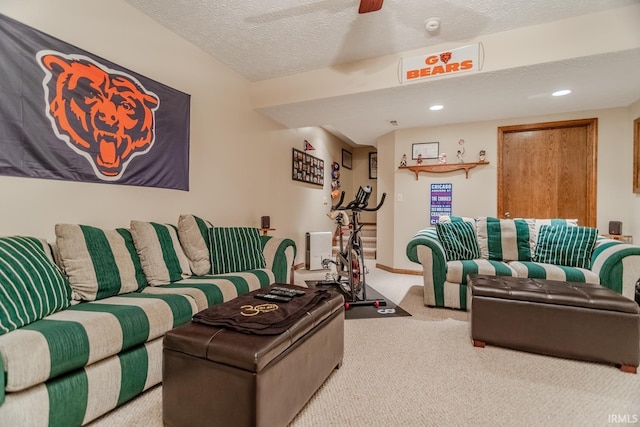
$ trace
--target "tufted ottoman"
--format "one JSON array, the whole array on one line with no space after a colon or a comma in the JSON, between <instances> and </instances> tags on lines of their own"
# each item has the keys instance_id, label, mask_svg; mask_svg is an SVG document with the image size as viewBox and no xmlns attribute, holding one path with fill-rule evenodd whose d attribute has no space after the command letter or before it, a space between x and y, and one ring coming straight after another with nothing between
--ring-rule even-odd
<instances>
[{"instance_id":1,"label":"tufted ottoman","mask_svg":"<svg viewBox=\"0 0 640 427\"><path fill-rule=\"evenodd\" d=\"M344 299L339 293L331 293L330 297L311 309L285 331L277 335L257 335L233 331L229 329L192 322L174 329L166 334L163 343L163 420L165 425L174 427L221 426L285 426L292 420L332 372L342 363L344 344ZM265 302L255 299L250 304L259 304ZM250 314L246 304L239 307ZM233 304L233 300L222 305Z\"/></svg>"},{"instance_id":2,"label":"tufted ottoman","mask_svg":"<svg viewBox=\"0 0 640 427\"><path fill-rule=\"evenodd\" d=\"M636 373L640 357L640 311L636 303L603 286L593 284L483 275L469 275L468 281L471 315L471 337L475 346L484 347L484 343L543 354L618 365L622 371Z\"/></svg>"}]
</instances>

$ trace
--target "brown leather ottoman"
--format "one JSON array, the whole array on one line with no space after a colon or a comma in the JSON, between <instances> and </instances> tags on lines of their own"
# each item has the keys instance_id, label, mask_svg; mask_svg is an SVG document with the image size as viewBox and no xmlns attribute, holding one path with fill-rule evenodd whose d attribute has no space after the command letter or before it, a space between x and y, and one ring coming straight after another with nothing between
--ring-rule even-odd
<instances>
[{"instance_id":1,"label":"brown leather ottoman","mask_svg":"<svg viewBox=\"0 0 640 427\"><path fill-rule=\"evenodd\" d=\"M332 293L330 298L322 302L280 335L252 335L212 326L191 322L169 332L164 336L163 363L163 422L169 426L285 426L295 417L335 368L342 363L344 344L344 300L341 294ZM255 300L258 305L266 301Z\"/></svg>"},{"instance_id":2,"label":"brown leather ottoman","mask_svg":"<svg viewBox=\"0 0 640 427\"><path fill-rule=\"evenodd\" d=\"M484 343L543 354L589 361L616 364L625 372L636 373L640 357L640 312L636 303L603 286L591 284L533 279L479 275L468 275L469 295L471 299L471 337L476 347L484 347Z\"/></svg>"}]
</instances>

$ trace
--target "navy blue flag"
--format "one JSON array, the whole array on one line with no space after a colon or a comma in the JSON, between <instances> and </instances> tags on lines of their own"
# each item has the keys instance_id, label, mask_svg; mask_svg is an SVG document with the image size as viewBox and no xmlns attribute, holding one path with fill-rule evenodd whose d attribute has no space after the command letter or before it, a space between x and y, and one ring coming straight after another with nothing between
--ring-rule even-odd
<instances>
[{"instance_id":1,"label":"navy blue flag","mask_svg":"<svg viewBox=\"0 0 640 427\"><path fill-rule=\"evenodd\" d=\"M0 14L0 175L122 184L189 190L189 155L190 95L181 92L112 63Z\"/></svg>"}]
</instances>

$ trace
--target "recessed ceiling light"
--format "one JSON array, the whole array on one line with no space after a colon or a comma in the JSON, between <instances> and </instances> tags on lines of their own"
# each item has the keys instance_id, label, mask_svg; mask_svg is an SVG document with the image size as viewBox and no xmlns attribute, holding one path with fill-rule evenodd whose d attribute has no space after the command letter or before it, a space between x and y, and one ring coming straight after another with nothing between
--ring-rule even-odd
<instances>
[{"instance_id":1,"label":"recessed ceiling light","mask_svg":"<svg viewBox=\"0 0 640 427\"><path fill-rule=\"evenodd\" d=\"M433 105L428 108L432 111L436 111L441 110L444 108L443 105Z\"/></svg>"},{"instance_id":2,"label":"recessed ceiling light","mask_svg":"<svg viewBox=\"0 0 640 427\"><path fill-rule=\"evenodd\" d=\"M571 93L571 90L566 89L564 90L559 90L552 93L552 96L559 97L559 96L563 96L567 95Z\"/></svg>"}]
</instances>

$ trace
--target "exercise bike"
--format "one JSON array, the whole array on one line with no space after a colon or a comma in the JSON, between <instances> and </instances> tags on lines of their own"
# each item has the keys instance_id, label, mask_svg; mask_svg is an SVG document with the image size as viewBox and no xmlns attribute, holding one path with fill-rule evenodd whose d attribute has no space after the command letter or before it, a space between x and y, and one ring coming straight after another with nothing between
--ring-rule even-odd
<instances>
[{"instance_id":1,"label":"exercise bike","mask_svg":"<svg viewBox=\"0 0 640 427\"><path fill-rule=\"evenodd\" d=\"M359 214L363 211L373 212L378 210L382 207L387 193L383 193L379 204L374 208L368 208L368 201L372 190L370 185L360 187L355 198L345 206L341 206L344 200L345 192L341 192L339 201L331 207L331 211L327 215L336 222L339 242L339 250L335 260L328 258L322 260L322 268L329 269L329 264L335 264L336 272L333 278L318 282L316 286L337 286L345 295L345 308L368 305L377 307L386 305L386 301L382 299L367 299L366 290L366 269L364 261L364 255L360 233L363 225L359 224ZM344 238L344 226L349 226L350 234L345 245Z\"/></svg>"}]
</instances>

